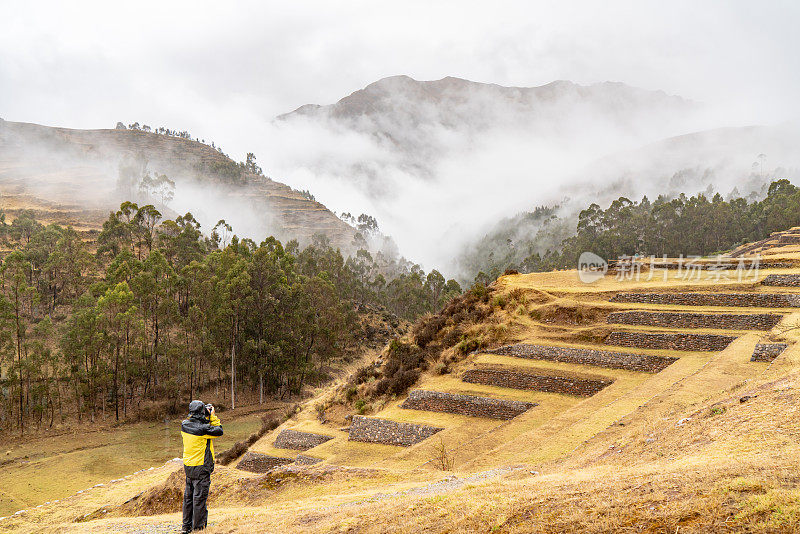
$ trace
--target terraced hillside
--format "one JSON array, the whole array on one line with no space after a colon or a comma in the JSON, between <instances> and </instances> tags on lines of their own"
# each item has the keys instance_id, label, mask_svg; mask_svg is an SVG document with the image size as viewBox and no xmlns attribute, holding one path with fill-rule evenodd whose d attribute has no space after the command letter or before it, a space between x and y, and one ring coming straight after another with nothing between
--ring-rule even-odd
<instances>
[{"instance_id":1,"label":"terraced hillside","mask_svg":"<svg viewBox=\"0 0 800 534\"><path fill-rule=\"evenodd\" d=\"M649 401L714 364L727 362L742 379L758 376L769 363L794 344L791 325L800 324L800 291L763 285L779 275L789 280L800 279L800 270L787 260L778 267L757 272L748 264L745 271L728 270L723 280L717 272L702 272L688 281L685 272L664 268L667 278L644 272L639 280L617 280L614 274L593 285L581 284L573 272L504 276L497 282L493 294L493 313L506 332L506 344L485 347L459 359L447 374L426 373L409 393L377 407L367 415L354 415L347 426L321 421L318 412L308 410L256 444L250 453L290 462L298 453L285 445L285 433L299 431L323 439L302 453L329 464L411 469L429 466L442 446L450 450L455 469L472 470L492 467L507 461L538 462L557 459Z\"/></svg>"},{"instance_id":2,"label":"terraced hillside","mask_svg":"<svg viewBox=\"0 0 800 534\"><path fill-rule=\"evenodd\" d=\"M40 221L67 224L86 231L99 229L111 209L116 209L123 200L138 200L139 191L120 181L121 165L133 165L140 173L143 168L153 173L164 173L176 183L175 200L169 204L179 211L185 197L191 196L193 211L205 205L207 213L193 213L207 225L214 225L219 218L227 217L237 231L249 231L262 238L272 234L285 241L294 238L307 243L314 234L324 234L335 244L346 246L352 242L353 230L321 204L308 198L284 184L252 173L242 173L235 163L212 147L192 140L134 130L73 130L0 120L0 206L11 219L22 209L33 210ZM173 216L172 210L159 206L169 216ZM158 198L146 198L145 202L158 203Z\"/></svg>"},{"instance_id":3,"label":"terraced hillside","mask_svg":"<svg viewBox=\"0 0 800 534\"><path fill-rule=\"evenodd\" d=\"M445 347L405 394L369 398L371 383L341 382L304 404L298 413L254 444L237 462L218 469L213 515L220 522L212 532L244 531L257 528L301 531L325 529L376 532L436 525L444 529L514 531L605 531L617 529L704 531L726 524L757 531L781 531L800 526L800 493L787 494L785 466L800 449L793 436L800 428L788 396L800 376L800 271L793 253L775 256L768 269L692 274L669 268L635 277L613 272L593 284L583 284L574 271L502 276L478 304L484 311L441 316L437 333L428 336ZM134 533L141 525L168 524L178 516L180 481L178 469L165 465L161 483L149 478L137 490L119 491L99 504L98 496L74 499L69 519L56 506L20 514L0 525L24 525L55 509L51 521L73 521L76 509L91 521L74 525L75 531L98 531L112 527ZM781 506L793 510L790 517L772 515ZM444 342L458 328L457 344ZM388 365L387 354L376 366ZM576 505L582 512L565 512Z\"/></svg>"},{"instance_id":4,"label":"terraced hillside","mask_svg":"<svg viewBox=\"0 0 800 534\"><path fill-rule=\"evenodd\" d=\"M795 251L800 243L800 227L795 227L785 231L775 232L765 239L755 242L746 244L736 248L730 254L731 257L744 257L758 255L769 255L778 254Z\"/></svg>"}]
</instances>

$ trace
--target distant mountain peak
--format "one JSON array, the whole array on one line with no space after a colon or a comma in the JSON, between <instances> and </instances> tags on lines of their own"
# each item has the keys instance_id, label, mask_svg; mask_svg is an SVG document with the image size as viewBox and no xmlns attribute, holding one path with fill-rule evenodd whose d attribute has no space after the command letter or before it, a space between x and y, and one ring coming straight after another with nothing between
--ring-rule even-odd
<instances>
[{"instance_id":1,"label":"distant mountain peak","mask_svg":"<svg viewBox=\"0 0 800 534\"><path fill-rule=\"evenodd\" d=\"M668 95L664 91L641 89L621 82L611 81L583 85L567 80L556 80L540 86L527 87L478 82L452 76L447 76L437 80L417 80L407 75L394 75L377 80L329 105L306 104L289 113L278 116L279 120L289 120L297 116L326 116L341 120L367 116L385 115L401 110L405 116L417 113L414 108L437 106L439 114L446 123L453 123L446 117L458 113L459 108L473 106L492 107L501 115L504 111L514 113L540 109L554 104L577 105L593 104L600 111L621 109L627 107L648 108L679 107L688 110L697 104L678 96ZM382 117L390 122L396 121L397 117Z\"/></svg>"},{"instance_id":2,"label":"distant mountain peak","mask_svg":"<svg viewBox=\"0 0 800 534\"><path fill-rule=\"evenodd\" d=\"M308 104L277 118L290 129L294 120L302 120L305 133L314 128L331 147L320 151L319 144L299 158L296 164L322 176L336 176L345 181L354 183L371 198L388 198L411 180L437 181L440 175L440 163L477 155L488 146L510 152L497 160L497 170L502 169L514 160L512 153L537 152L547 158L557 153L590 153L595 157L697 129L700 106L681 97L611 81L583 85L567 80L557 80L537 87L512 87L449 76L435 80L418 80L403 74L381 78L329 105Z\"/></svg>"}]
</instances>

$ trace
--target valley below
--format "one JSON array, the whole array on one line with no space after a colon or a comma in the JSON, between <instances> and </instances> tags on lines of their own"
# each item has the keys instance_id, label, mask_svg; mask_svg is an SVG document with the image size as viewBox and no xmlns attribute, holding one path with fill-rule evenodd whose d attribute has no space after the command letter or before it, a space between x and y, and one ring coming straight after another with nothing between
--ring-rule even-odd
<instances>
[{"instance_id":1,"label":"valley below","mask_svg":"<svg viewBox=\"0 0 800 534\"><path fill-rule=\"evenodd\" d=\"M0 443L2 454L0 477L0 515L7 516L20 509L31 508L67 497L98 484L108 485L110 481L131 475L137 471L158 467L182 454L179 418L165 421L140 422L114 426L84 422L74 422L67 427L53 432L41 431L36 435L22 439L12 435L5 435ZM261 425L261 416L286 409L284 403L274 403L274 406L240 408L233 412L220 414L224 420L225 435L215 442L217 451L222 452L259 429Z\"/></svg>"}]
</instances>

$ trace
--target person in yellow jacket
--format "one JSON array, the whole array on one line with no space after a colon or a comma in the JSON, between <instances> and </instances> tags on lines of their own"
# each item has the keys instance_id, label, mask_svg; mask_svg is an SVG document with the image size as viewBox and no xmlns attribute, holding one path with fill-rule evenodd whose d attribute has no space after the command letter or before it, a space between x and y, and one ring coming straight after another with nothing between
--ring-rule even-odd
<instances>
[{"instance_id":1,"label":"person in yellow jacket","mask_svg":"<svg viewBox=\"0 0 800 534\"><path fill-rule=\"evenodd\" d=\"M207 405L198 400L193 400L189 405L189 415L181 424L181 433L183 441L183 459L186 482L183 505L183 517L182 532L186 533L196 530L201 530L205 528L207 523L207 501L210 485L210 476L214 469L215 460L214 455L213 439L223 435L223 429L212 405Z\"/></svg>"}]
</instances>

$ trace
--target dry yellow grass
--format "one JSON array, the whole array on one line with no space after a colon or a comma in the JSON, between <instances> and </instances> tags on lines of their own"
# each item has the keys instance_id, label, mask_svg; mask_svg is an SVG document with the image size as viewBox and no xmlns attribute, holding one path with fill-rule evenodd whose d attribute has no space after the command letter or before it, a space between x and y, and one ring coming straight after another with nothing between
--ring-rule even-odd
<instances>
[{"instance_id":1,"label":"dry yellow grass","mask_svg":"<svg viewBox=\"0 0 800 534\"><path fill-rule=\"evenodd\" d=\"M740 337L721 352L679 352L613 348L620 351L676 356L680 359L656 375L479 353L456 361L448 374L425 373L417 388L537 402L538 406L508 422L402 409L402 397L372 408L371 416L444 427L437 437L408 448L351 442L338 422L321 423L313 406L330 400L336 389L321 391L298 415L258 442L253 450L287 457L298 453L272 448L273 439L283 427L331 435L336 438L306 453L324 459L323 464L300 470L302 475L279 471L265 477L223 469L216 480L218 496L213 506L210 533L257 532L626 532L784 532L800 530L800 497L796 459L800 453L800 345L794 344L771 364L749 362L755 343L764 340L799 341L800 312L783 309L784 320L770 332L734 331ZM592 347L610 309L635 309L749 312L756 309L618 304L607 302L614 291L646 289L672 291L793 291L785 288L769 288L750 283L669 280L619 283L610 277L590 286L578 283L574 271L502 277L497 286L504 299L493 307L495 324L510 341ZM584 398L463 383L458 379L463 370L486 364L588 373L612 379L613 383L592 397ZM140 517L110 517L75 524L58 505L44 520L50 529L68 532L145 532L153 526L177 524L177 513ZM453 471L442 472L433 460L441 443L452 457ZM100 501L91 497L75 500L76 509L95 511ZM31 518L18 517L1 525L32 526ZM110 506L123 500L124 490L107 496ZM159 480L153 476L130 488L145 488ZM364 471L337 471L338 465L368 468ZM625 326L633 330L677 330ZM160 472L160 492L168 471ZM704 329L711 334L731 331Z\"/></svg>"},{"instance_id":2,"label":"dry yellow grass","mask_svg":"<svg viewBox=\"0 0 800 534\"><path fill-rule=\"evenodd\" d=\"M477 363L523 366L536 366L573 372L588 371L586 366L529 360L484 354L473 355L461 361L445 376L426 376L416 388L538 402L538 406L509 423L445 414L399 409L404 398L397 399L369 415L395 420L444 427L437 437L454 448L456 468L473 471L512 461L538 462L552 460L568 454L583 442L651 400L661 393L697 374L712 361L737 353L747 361L755 343L770 333L733 331L743 337L722 353L681 352L613 347L617 351L681 357L679 361L657 375L596 368L591 368L592 372L615 380L614 384L592 398L582 399L567 396L461 383L458 377L460 371ZM574 271L504 276L497 284L510 303L495 312L502 317L501 324L512 338L520 341L562 346L582 346L591 348L597 345L573 341L586 329L597 328L597 321L604 321L606 310L637 308L630 305L608 303L609 290L629 289L631 282L619 282L609 277L600 282L603 286L580 284L579 291L564 292L566 277L576 276ZM424 442L408 449L378 445L347 442L345 431L318 422L312 410L307 410L298 419L284 426L332 435L338 438L314 449L313 453L333 464L383 467L406 470L430 465L437 444ZM252 450L285 456L292 453L271 448L271 443L279 430L260 441ZM554 323L549 325L533 318L531 311L546 308ZM674 291L697 289L696 284L670 281L665 286ZM721 310L707 307L663 307L648 305L646 309L664 309ZM727 284L704 284L703 289L726 290ZM643 331L668 331L644 327L615 327ZM737 285L753 291L759 287L749 282ZM748 363L746 374L758 369L760 364ZM703 329L698 332L715 333L731 332L719 329ZM575 317L588 317L586 324L574 324ZM791 315L780 324L781 329L791 321ZM540 292L544 286L553 290L547 295ZM514 295L520 289L527 292L525 296ZM644 282L645 286L659 283L655 280ZM797 332L787 332L781 337L794 336ZM733 308L738 313L748 310ZM554 281L561 285L549 287Z\"/></svg>"}]
</instances>

